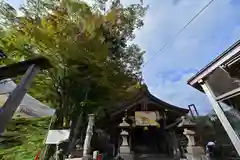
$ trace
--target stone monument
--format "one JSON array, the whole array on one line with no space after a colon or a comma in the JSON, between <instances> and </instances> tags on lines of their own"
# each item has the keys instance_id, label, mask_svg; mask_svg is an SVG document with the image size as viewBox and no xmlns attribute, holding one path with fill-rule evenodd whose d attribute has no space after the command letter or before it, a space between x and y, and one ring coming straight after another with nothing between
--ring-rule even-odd
<instances>
[{"instance_id":1,"label":"stone monument","mask_svg":"<svg viewBox=\"0 0 240 160\"><path fill-rule=\"evenodd\" d=\"M89 114L88 117L88 124L87 128L86 135L84 142L83 153L83 157L79 159L84 160L90 160L92 159L92 155L90 154L91 140L93 135L94 119L94 114Z\"/></svg>"},{"instance_id":2,"label":"stone monument","mask_svg":"<svg viewBox=\"0 0 240 160\"><path fill-rule=\"evenodd\" d=\"M187 160L201 160L205 159L205 154L204 149L200 146L196 145L195 140L195 132L193 130L195 129L196 125L196 124L192 122L184 116L180 118L182 119L178 126L179 128L183 128L184 130L183 134L187 137L188 141L186 157L187 157Z\"/></svg>"}]
</instances>

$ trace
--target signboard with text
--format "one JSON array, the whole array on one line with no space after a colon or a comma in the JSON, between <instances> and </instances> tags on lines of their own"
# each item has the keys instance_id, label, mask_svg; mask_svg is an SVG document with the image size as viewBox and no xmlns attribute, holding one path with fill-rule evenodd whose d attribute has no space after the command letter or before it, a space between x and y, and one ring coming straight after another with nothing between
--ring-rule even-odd
<instances>
[{"instance_id":1,"label":"signboard with text","mask_svg":"<svg viewBox=\"0 0 240 160\"><path fill-rule=\"evenodd\" d=\"M135 114L135 120L136 126L157 126L160 124L156 121L159 119L159 114L158 112L148 111L136 111Z\"/></svg>"}]
</instances>

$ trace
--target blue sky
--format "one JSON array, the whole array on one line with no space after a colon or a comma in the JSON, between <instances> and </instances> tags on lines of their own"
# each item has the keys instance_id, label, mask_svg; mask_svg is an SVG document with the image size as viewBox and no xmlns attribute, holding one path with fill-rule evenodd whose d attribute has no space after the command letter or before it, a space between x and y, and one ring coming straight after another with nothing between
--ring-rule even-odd
<instances>
[{"instance_id":1,"label":"blue sky","mask_svg":"<svg viewBox=\"0 0 240 160\"><path fill-rule=\"evenodd\" d=\"M159 54L160 47L161 48L167 41L172 40L174 34L180 30L189 20L207 4L211 0L143 0L145 4L149 4L149 9L145 18L144 17L145 26L136 32L136 36L135 43L138 43L146 52L145 59L151 59L151 60L143 69L144 79L152 94L169 103L183 107L186 107L190 104L195 104L200 113L204 114L210 111L212 108L205 95L187 85L186 83L188 79L231 45L240 38L240 0L216 0L190 25L184 31L180 36ZM16 6L23 3L24 0L10 0L8 1ZM122 2L126 4L130 2L130 0L122 0ZM131 0L131 3L139 2L141 0ZM150 58L158 53L158 56L152 59Z\"/></svg>"}]
</instances>

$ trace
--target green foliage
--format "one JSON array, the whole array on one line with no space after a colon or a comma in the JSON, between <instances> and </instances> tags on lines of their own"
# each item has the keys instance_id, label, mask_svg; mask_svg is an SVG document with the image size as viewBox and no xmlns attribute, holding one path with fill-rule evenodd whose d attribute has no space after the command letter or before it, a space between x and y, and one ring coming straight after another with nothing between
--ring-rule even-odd
<instances>
[{"instance_id":1,"label":"green foliage","mask_svg":"<svg viewBox=\"0 0 240 160\"><path fill-rule=\"evenodd\" d=\"M21 60L28 59L39 55L48 58L53 67L52 69L40 72L36 78L30 90L30 94L45 103L56 108L56 119L54 127L59 128L68 127L71 120L75 123L78 116L82 115L84 121L81 123L82 131L85 126L88 113L94 113L98 114L106 107L112 107L115 102L127 98L129 95L128 88L141 82L141 66L143 62L143 56L144 52L135 44L128 42L134 39L134 31L143 26L143 20L147 7L142 6L142 4L134 4L124 7L119 0L112 0L110 6L107 10L107 0L96 0L93 6L89 6L84 1L66 0L28 0L26 4L20 8L21 15L17 14L13 7L2 1L0 5L0 29L0 47L4 52L8 54L8 58L0 62L0 64L7 64Z\"/></svg>"},{"instance_id":2,"label":"green foliage","mask_svg":"<svg viewBox=\"0 0 240 160\"><path fill-rule=\"evenodd\" d=\"M49 118L40 118L42 119L36 118L38 119L16 119L12 120L8 126L6 131L0 139L0 159L3 160L32 160L33 158L37 153L39 151L43 148L44 140L45 137L48 130L48 128L50 120Z\"/></svg>"},{"instance_id":3,"label":"green foliage","mask_svg":"<svg viewBox=\"0 0 240 160\"><path fill-rule=\"evenodd\" d=\"M64 0L60 2L56 0L28 0L26 5L20 8L21 16L17 16L16 12L9 4L2 2L0 9L2 16L0 24L5 29L0 36L0 47L7 53L9 58L2 63L6 64L39 55L47 57L53 65L53 69L48 71L44 71L39 74L34 83L30 93L40 100L58 108L57 114L60 119L64 117L68 119L83 110L83 106L87 106L88 112L93 112L97 106L110 106L110 103L122 98L127 88L137 83L141 80L141 73L140 68L143 61L142 56L144 52L135 44L127 45L128 41L134 39L134 30L143 25L142 18L146 9L138 3L127 7L123 7L118 0L114 1L108 11L103 12L100 5L106 5L104 1L97 1L93 8L81 1Z\"/></svg>"},{"instance_id":4,"label":"green foliage","mask_svg":"<svg viewBox=\"0 0 240 160\"><path fill-rule=\"evenodd\" d=\"M226 133L226 132L223 127L219 119L214 120L216 121L211 121L209 117L210 116L200 116L196 117L195 121L197 125L197 131L199 136L201 136L201 140L200 144L203 146L204 146L210 141L216 141L223 144L229 144L231 143L229 138Z\"/></svg>"},{"instance_id":5,"label":"green foliage","mask_svg":"<svg viewBox=\"0 0 240 160\"><path fill-rule=\"evenodd\" d=\"M210 120L209 116L199 116L197 117L196 117L195 121L197 124L197 134L199 138L199 144L205 147L208 142L211 141L216 141L217 143L216 150L215 156L216 154L216 159L220 160L231 159L235 159L238 157L239 157L236 152L234 147L231 142L219 119L218 118L213 121Z\"/></svg>"}]
</instances>

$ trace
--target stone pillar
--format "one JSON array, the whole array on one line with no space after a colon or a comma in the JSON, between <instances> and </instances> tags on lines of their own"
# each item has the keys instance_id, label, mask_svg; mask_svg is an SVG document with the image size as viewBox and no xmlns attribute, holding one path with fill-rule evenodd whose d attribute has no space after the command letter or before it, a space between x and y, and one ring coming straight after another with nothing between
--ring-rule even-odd
<instances>
[{"instance_id":1,"label":"stone pillar","mask_svg":"<svg viewBox=\"0 0 240 160\"><path fill-rule=\"evenodd\" d=\"M92 156L89 154L90 150L90 148L92 146L90 146L93 133L94 119L94 114L89 114L89 118L87 130L86 135L84 142L83 154L83 158L86 159L87 159Z\"/></svg>"}]
</instances>

